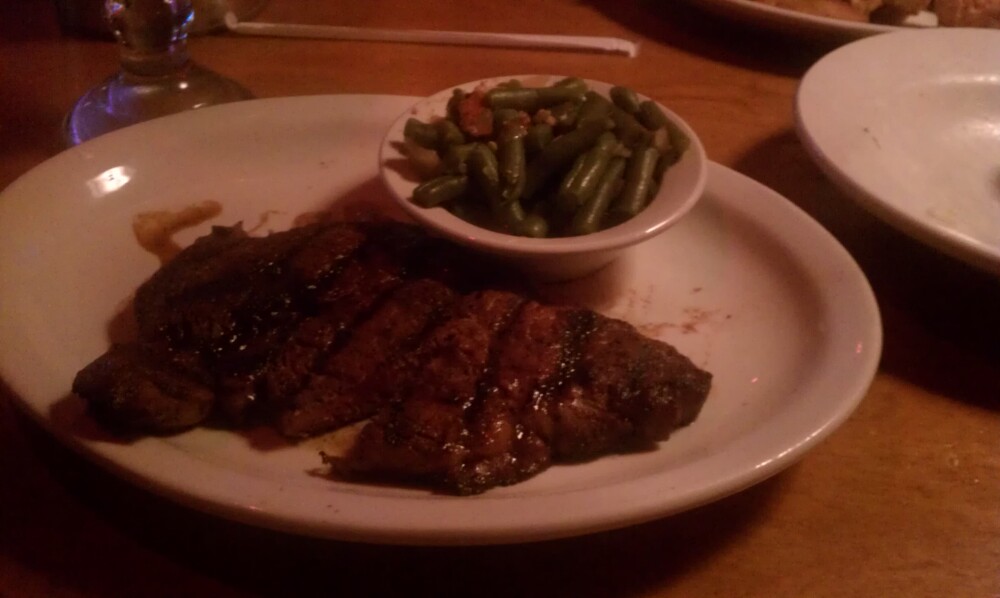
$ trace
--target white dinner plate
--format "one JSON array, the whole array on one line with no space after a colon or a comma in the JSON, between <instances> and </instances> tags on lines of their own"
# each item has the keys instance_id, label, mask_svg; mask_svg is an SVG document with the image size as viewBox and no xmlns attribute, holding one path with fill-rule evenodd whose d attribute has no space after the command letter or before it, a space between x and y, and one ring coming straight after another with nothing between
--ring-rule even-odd
<instances>
[{"instance_id":1,"label":"white dinner plate","mask_svg":"<svg viewBox=\"0 0 1000 598\"><path fill-rule=\"evenodd\" d=\"M1000 55L1000 32L974 29L941 29L932 31L898 33L855 42L830 53L811 68L801 82L797 98L797 124L800 137L816 162L836 184L877 215L928 245L1000 275Z\"/></svg>"},{"instance_id":2,"label":"white dinner plate","mask_svg":"<svg viewBox=\"0 0 1000 598\"><path fill-rule=\"evenodd\" d=\"M906 19L901 25L892 25L853 21L820 16L772 6L751 0L687 0L710 11L759 26L794 34L853 39L912 28L937 27L937 16L928 11L923 11Z\"/></svg>"},{"instance_id":3,"label":"white dinner plate","mask_svg":"<svg viewBox=\"0 0 1000 598\"><path fill-rule=\"evenodd\" d=\"M130 225L135 213L177 209L208 199L222 203L221 215L180 235L181 245L208 231L210 225L240 222L259 231L286 228L297 215L335 206L350 211L366 201L393 205L377 176L377 149L386 129L416 98L343 95L258 100L199 110L153 121L101 137L60 154L23 176L0 196L0 372L26 410L61 441L142 486L183 503L236 520L292 532L347 540L434 544L505 543L575 535L647 521L729 495L785 469L843 422L866 392L880 356L882 327L869 283L847 253L824 229L776 193L719 165L712 166L706 197L681 223L588 279L544 290L554 296L571 296L673 344L715 375L713 388L699 419L651 452L605 457L585 464L556 466L523 483L470 497L441 496L422 489L335 481L324 475L318 451L330 448L330 438L290 445L265 428L241 433L209 428L127 442L115 439L87 416L82 401L68 391L75 372L107 348L113 319L136 288L159 264L136 244Z\"/></svg>"}]
</instances>

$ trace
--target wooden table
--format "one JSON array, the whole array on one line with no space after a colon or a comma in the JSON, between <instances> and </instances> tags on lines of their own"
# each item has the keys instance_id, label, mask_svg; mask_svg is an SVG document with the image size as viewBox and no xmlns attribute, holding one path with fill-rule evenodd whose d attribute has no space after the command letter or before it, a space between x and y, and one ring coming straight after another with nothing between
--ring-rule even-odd
<instances>
[{"instance_id":1,"label":"wooden table","mask_svg":"<svg viewBox=\"0 0 1000 598\"><path fill-rule=\"evenodd\" d=\"M370 546L304 539L231 523L188 510L124 483L57 444L18 411L8 390L0 401L0 596L182 596L450 594L513 596L997 596L1000 592L1000 289L997 280L929 250L877 221L833 188L806 156L793 131L793 98L799 76L832 46L785 38L731 24L677 2L526 0L518 2L369 0L365 2L286 0L271 3L258 19L374 27L451 29L620 36L641 42L639 57L499 49L457 50L448 47L210 36L193 37L189 47L196 61L245 83L259 97L333 93L424 94L482 76L528 72L570 73L629 85L670 105L700 132L711 158L771 186L820 221L850 250L875 288L884 321L884 351L879 371L864 401L848 422L792 469L737 495L665 520L592 536L526 545L455 549ZM114 69L118 50L106 41L60 35L50 1L23 0L0 7L0 188L59 151L59 122L74 100Z\"/></svg>"}]
</instances>

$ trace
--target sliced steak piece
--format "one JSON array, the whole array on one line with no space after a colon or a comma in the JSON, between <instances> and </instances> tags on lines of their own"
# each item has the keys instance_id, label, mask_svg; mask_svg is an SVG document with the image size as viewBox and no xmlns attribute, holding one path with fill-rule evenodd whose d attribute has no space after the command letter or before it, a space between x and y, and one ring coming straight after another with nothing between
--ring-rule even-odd
<instances>
[{"instance_id":1,"label":"sliced steak piece","mask_svg":"<svg viewBox=\"0 0 1000 598\"><path fill-rule=\"evenodd\" d=\"M552 417L551 445L555 459L572 460L587 459L616 449L635 432L630 420L612 407L619 402L626 401L633 392L634 381L647 351L634 329L625 322L594 316L590 329L582 339L573 373L564 385L553 394L547 411Z\"/></svg>"},{"instance_id":2,"label":"sliced steak piece","mask_svg":"<svg viewBox=\"0 0 1000 598\"><path fill-rule=\"evenodd\" d=\"M466 444L469 435L464 416L465 411L476 398L480 383L489 364L490 349L525 299L509 292L483 291L469 295L457 303L449 319L431 330L416 349L403 356L375 381L372 392L386 397L386 406L364 427L346 459L329 459L342 472L406 477L441 484L462 468L469 454Z\"/></svg>"},{"instance_id":3,"label":"sliced steak piece","mask_svg":"<svg viewBox=\"0 0 1000 598\"><path fill-rule=\"evenodd\" d=\"M136 293L135 309L140 339L165 342L174 347L217 353L242 343L244 337L271 323L269 318L290 315L288 308L294 301L290 295L299 293L294 278L284 266L290 257L323 230L314 226L258 238L248 237L240 226L230 228L215 227L211 234L200 239L153 275Z\"/></svg>"},{"instance_id":4,"label":"sliced steak piece","mask_svg":"<svg viewBox=\"0 0 1000 598\"><path fill-rule=\"evenodd\" d=\"M547 306L530 300L521 309L512 325L496 341L490 371L484 379L476 399L466 414L469 456L458 470L451 472L446 483L461 494L480 492L492 486L512 484L527 478L548 467L552 460L546 436L548 415L543 412L548 394L562 382L583 323L590 312L577 308Z\"/></svg>"},{"instance_id":5,"label":"sliced steak piece","mask_svg":"<svg viewBox=\"0 0 1000 598\"><path fill-rule=\"evenodd\" d=\"M598 316L593 327L582 343L572 379L557 393L550 409L554 417L553 450L558 460L579 460L591 458L614 451L633 449L665 439L672 431L693 421L705 400L711 381L711 375L699 369L669 345L643 336L632 326L624 322Z\"/></svg>"},{"instance_id":6,"label":"sliced steak piece","mask_svg":"<svg viewBox=\"0 0 1000 598\"><path fill-rule=\"evenodd\" d=\"M547 306L528 300L516 312L511 323L498 328L504 309L491 316L489 309L479 309L479 319L455 317L431 332L423 345L384 379L385 384L396 388L393 401L365 426L351 451L343 459L327 459L337 471L424 480L458 494L474 494L496 486L517 483L547 468L552 462L588 459L611 452L632 449L663 439L700 409L711 378L667 345L641 336L632 325L577 308ZM513 294L496 293L514 306Z\"/></svg>"},{"instance_id":7,"label":"sliced steak piece","mask_svg":"<svg viewBox=\"0 0 1000 598\"><path fill-rule=\"evenodd\" d=\"M590 312L574 308L555 308L528 301L509 293L497 292L475 295L462 302L471 316L457 316L435 329L394 380L403 380L403 391L363 429L353 449L338 465L341 470L426 479L460 494L478 493L492 486L511 484L535 474L549 465L552 456L545 436L551 428L546 414L540 414L549 387L559 385L575 340Z\"/></svg>"},{"instance_id":8,"label":"sliced steak piece","mask_svg":"<svg viewBox=\"0 0 1000 598\"><path fill-rule=\"evenodd\" d=\"M88 407L100 418L118 429L148 433L169 433L199 424L210 414L214 400L214 394L209 385L190 372L172 365L168 356L146 352L135 345L114 345L110 350L79 372L74 379L72 390L88 402Z\"/></svg>"},{"instance_id":9,"label":"sliced steak piece","mask_svg":"<svg viewBox=\"0 0 1000 598\"><path fill-rule=\"evenodd\" d=\"M276 348L264 374L263 384L266 401L273 412L289 411L294 396L304 388L322 360L354 324L371 311L386 295L403 283L404 268L397 257L389 252L369 249L345 266L338 276L317 297L316 313L302 320L290 335L287 341Z\"/></svg>"},{"instance_id":10,"label":"sliced steak piece","mask_svg":"<svg viewBox=\"0 0 1000 598\"><path fill-rule=\"evenodd\" d=\"M690 360L668 344L644 337L635 332L636 336L649 348L648 356L637 378L635 393L626 397L632 400L620 401L615 408L630 418L636 426L641 437L650 440L662 440L675 428L690 425L701 411L711 386L712 376L694 365ZM676 418L665 416L669 411L676 411Z\"/></svg>"},{"instance_id":11,"label":"sliced steak piece","mask_svg":"<svg viewBox=\"0 0 1000 598\"><path fill-rule=\"evenodd\" d=\"M374 312L371 317L356 325L344 345L319 365L300 392L293 397L288 408L277 414L277 426L283 434L295 437L305 436L347 425L370 416L382 405L379 397L369 395L363 385L367 379L410 347L437 315L456 299L455 293L441 283L430 280L419 280L405 284L391 294Z\"/></svg>"},{"instance_id":12,"label":"sliced steak piece","mask_svg":"<svg viewBox=\"0 0 1000 598\"><path fill-rule=\"evenodd\" d=\"M215 227L211 234L198 240L155 274L137 290L135 305L140 341L164 344L173 352L197 353L199 361L219 375L223 396L233 395L231 401L236 406L238 394L253 394L253 377L274 346L283 341L287 327L300 317L315 288L317 280L359 247L365 237L352 227L341 225L334 228L307 227L259 238L250 237L238 226L229 228ZM322 247L323 264L315 255L310 259L302 259L317 252L316 247Z\"/></svg>"}]
</instances>

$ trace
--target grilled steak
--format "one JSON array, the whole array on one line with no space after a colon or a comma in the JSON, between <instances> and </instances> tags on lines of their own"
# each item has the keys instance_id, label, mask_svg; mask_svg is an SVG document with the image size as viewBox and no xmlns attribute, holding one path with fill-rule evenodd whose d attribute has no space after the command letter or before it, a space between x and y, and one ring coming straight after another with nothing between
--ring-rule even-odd
<instances>
[{"instance_id":1,"label":"grilled steak","mask_svg":"<svg viewBox=\"0 0 1000 598\"><path fill-rule=\"evenodd\" d=\"M576 307L547 305L513 289L474 256L402 223L314 224L261 238L250 237L238 227L216 229L187 248L140 287L134 300L139 336L133 344L115 346L77 374L73 388L103 421L133 432L172 433L213 418L236 426L252 418L266 418L288 437L305 437L370 418L346 455L325 458L340 475L416 479L462 495L522 481L558 461L580 460L651 444L695 419L707 395L712 378L667 344L641 336L631 325Z\"/></svg>"}]
</instances>

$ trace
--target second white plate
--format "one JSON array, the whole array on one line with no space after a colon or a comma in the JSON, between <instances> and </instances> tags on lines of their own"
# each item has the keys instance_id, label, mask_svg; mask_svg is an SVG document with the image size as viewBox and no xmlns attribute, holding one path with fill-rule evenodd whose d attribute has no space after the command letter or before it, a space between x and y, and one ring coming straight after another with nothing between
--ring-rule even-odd
<instances>
[{"instance_id":1,"label":"second white plate","mask_svg":"<svg viewBox=\"0 0 1000 598\"><path fill-rule=\"evenodd\" d=\"M222 215L179 236L183 245L213 225L240 222L259 232L287 227L296 215L330 207L346 211L371 202L392 205L377 176L377 149L388 125L416 98L377 96L320 96L250 101L176 115L112 133L59 155L17 180L0 197L0 372L29 413L63 442L140 485L188 505L240 521L309 535L375 542L458 544L515 542L575 535L642 522L712 501L767 478L795 462L844 421L865 394L882 350L878 310L866 279L844 249L819 225L776 193L719 165L711 166L707 195L678 225L589 279L546 291L571 296L673 344L716 376L710 397L698 420L652 451L607 457L581 465L557 466L523 483L472 497L441 496L419 489L334 481L323 475L319 454L325 439L291 445L266 428L239 433L201 428L174 436L121 441L97 426L69 389L75 372L107 348L109 326L133 290L156 269L158 260L138 247L130 228L134 214L151 210L176 210L207 198L222 203Z\"/></svg>"},{"instance_id":2,"label":"second white plate","mask_svg":"<svg viewBox=\"0 0 1000 598\"><path fill-rule=\"evenodd\" d=\"M924 243L1000 275L1000 71L996 70L1000 53L1000 34L993 30L943 29L931 31L896 33L856 42L832 52L811 68L803 78L797 97L797 123L800 136L813 158L832 180L877 215Z\"/></svg>"},{"instance_id":3,"label":"second white plate","mask_svg":"<svg viewBox=\"0 0 1000 598\"><path fill-rule=\"evenodd\" d=\"M804 36L820 36L825 38L852 39L903 30L914 27L919 28L934 27L938 24L936 16L927 10L906 19L903 25L893 25L854 21L821 16L768 5L752 0L688 0L693 3L720 14L766 28Z\"/></svg>"}]
</instances>

